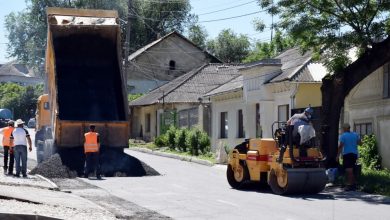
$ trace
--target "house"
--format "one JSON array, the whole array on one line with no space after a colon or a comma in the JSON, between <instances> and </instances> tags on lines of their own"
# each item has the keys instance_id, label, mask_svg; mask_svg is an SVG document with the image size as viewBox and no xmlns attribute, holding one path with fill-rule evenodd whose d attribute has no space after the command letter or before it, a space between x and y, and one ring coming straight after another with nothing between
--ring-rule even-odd
<instances>
[{"instance_id":1,"label":"house","mask_svg":"<svg viewBox=\"0 0 390 220\"><path fill-rule=\"evenodd\" d=\"M382 157L382 165L390 169L390 160L386 159L390 157L390 146L389 148L390 138L389 134L390 128L390 61L372 73L363 80L350 91L349 95L345 98L344 109L341 119L342 122L347 122L351 125L351 129L361 135L370 134L375 134L377 138L379 152Z\"/></svg>"},{"instance_id":2,"label":"house","mask_svg":"<svg viewBox=\"0 0 390 220\"><path fill-rule=\"evenodd\" d=\"M303 54L296 48L285 51L274 59L268 59L243 65L239 69L240 75L226 84L206 94L204 97L210 99L212 111L212 138L211 142L214 149L218 147L227 147L231 148L240 143L246 138L253 138L258 137L271 138L273 134L272 125L275 121L287 121L292 114L299 112L310 105L315 109L315 117L320 118L321 93L320 89L322 77L326 74L325 68L320 64L314 63L311 59L311 52Z\"/></svg>"},{"instance_id":3,"label":"house","mask_svg":"<svg viewBox=\"0 0 390 220\"><path fill-rule=\"evenodd\" d=\"M29 69L26 65L20 64L15 61L11 61L0 66L0 82L12 82L17 83L24 86L31 85L41 84L43 83L43 79L42 78L37 76L32 69Z\"/></svg>"},{"instance_id":4,"label":"house","mask_svg":"<svg viewBox=\"0 0 390 220\"><path fill-rule=\"evenodd\" d=\"M238 65L229 65L216 63L204 65L185 74L157 88L143 96L129 103L131 115L132 127L132 138L141 138L145 140L151 140L162 133L170 125L174 124L182 128L190 128L196 126L210 133L211 119L211 111L209 101L201 98L206 93L230 81L234 78L238 76Z\"/></svg>"},{"instance_id":5,"label":"house","mask_svg":"<svg viewBox=\"0 0 390 220\"><path fill-rule=\"evenodd\" d=\"M218 59L200 48L178 32L174 31L159 39L150 43L131 54L128 58L130 64L127 71L128 85L128 93L146 93L192 70L200 67L205 64L212 63L221 63Z\"/></svg>"}]
</instances>

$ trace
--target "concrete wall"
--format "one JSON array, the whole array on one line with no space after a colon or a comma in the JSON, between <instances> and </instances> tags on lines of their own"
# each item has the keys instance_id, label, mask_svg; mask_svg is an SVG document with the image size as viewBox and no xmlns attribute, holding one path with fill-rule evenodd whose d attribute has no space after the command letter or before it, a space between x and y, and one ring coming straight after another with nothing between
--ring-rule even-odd
<instances>
[{"instance_id":1,"label":"concrete wall","mask_svg":"<svg viewBox=\"0 0 390 220\"><path fill-rule=\"evenodd\" d=\"M235 92L224 95L215 96L211 97L212 115L211 143L212 150L216 150L218 146L226 146L230 149L235 148L233 147L242 142L246 138L238 138L238 110L242 109L243 112L245 137L253 136L256 128L254 123L248 123L248 120L246 120L248 113L252 111L250 108L250 104L245 103L242 97L242 92ZM221 133L220 129L221 121L221 112L227 112L228 116L228 131L227 138L221 138Z\"/></svg>"},{"instance_id":2,"label":"concrete wall","mask_svg":"<svg viewBox=\"0 0 390 220\"><path fill-rule=\"evenodd\" d=\"M130 63L130 67L127 74L128 78L128 84L130 88L129 93L145 93L157 87L157 85L171 80L205 64L210 62L205 53L187 41L176 35L171 35L137 57ZM170 60L175 61L175 70L170 70Z\"/></svg>"},{"instance_id":3,"label":"concrete wall","mask_svg":"<svg viewBox=\"0 0 390 220\"><path fill-rule=\"evenodd\" d=\"M385 167L390 168L390 138L389 134L390 124L390 98L383 98L383 68L381 67L367 77L354 88L346 98L344 108L344 122L349 122L353 129L356 123L372 123L373 132L377 137L379 151L382 157L382 162Z\"/></svg>"},{"instance_id":4,"label":"concrete wall","mask_svg":"<svg viewBox=\"0 0 390 220\"><path fill-rule=\"evenodd\" d=\"M300 83L298 89L295 99L295 108L305 108L309 106L310 105L313 107L318 107L322 105L322 99L321 88L320 90L321 84L319 83L310 83L304 84L306 83Z\"/></svg>"}]
</instances>

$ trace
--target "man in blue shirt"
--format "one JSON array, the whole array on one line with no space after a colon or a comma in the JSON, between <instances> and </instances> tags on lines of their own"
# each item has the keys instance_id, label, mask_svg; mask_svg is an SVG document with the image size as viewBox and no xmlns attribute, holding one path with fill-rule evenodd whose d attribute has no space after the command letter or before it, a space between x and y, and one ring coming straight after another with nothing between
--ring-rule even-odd
<instances>
[{"instance_id":1,"label":"man in blue shirt","mask_svg":"<svg viewBox=\"0 0 390 220\"><path fill-rule=\"evenodd\" d=\"M338 152L338 153L336 158L338 162L341 152L343 156L343 167L345 168L347 180L347 185L345 189L348 191L355 190L356 190L356 180L354 176L353 170L358 156L358 151L357 147L360 143L360 139L357 133L353 132L350 131L350 126L347 122L346 124L343 124L343 133L340 137L339 141Z\"/></svg>"}]
</instances>

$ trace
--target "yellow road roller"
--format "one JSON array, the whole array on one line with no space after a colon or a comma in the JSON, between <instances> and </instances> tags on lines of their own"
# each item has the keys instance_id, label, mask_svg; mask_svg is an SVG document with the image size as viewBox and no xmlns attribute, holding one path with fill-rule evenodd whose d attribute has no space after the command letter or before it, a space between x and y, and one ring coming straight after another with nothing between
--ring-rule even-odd
<instances>
[{"instance_id":1,"label":"yellow road roller","mask_svg":"<svg viewBox=\"0 0 390 220\"><path fill-rule=\"evenodd\" d=\"M293 134L294 126L289 126L284 122L275 122L272 126L273 134L273 138L249 139L238 145L229 152L227 172L227 179L231 187L238 189L245 183L249 181L258 182L266 182L275 194L314 194L322 191L327 183L327 178L323 162L323 157L319 148L315 146L313 138L308 141L301 143ZM273 129L275 124L279 124L278 129Z\"/></svg>"}]
</instances>

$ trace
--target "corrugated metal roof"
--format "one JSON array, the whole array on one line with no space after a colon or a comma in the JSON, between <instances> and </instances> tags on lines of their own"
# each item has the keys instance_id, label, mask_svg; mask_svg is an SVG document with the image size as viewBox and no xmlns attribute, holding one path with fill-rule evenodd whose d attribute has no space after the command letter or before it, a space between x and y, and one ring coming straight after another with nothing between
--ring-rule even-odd
<instances>
[{"instance_id":1,"label":"corrugated metal roof","mask_svg":"<svg viewBox=\"0 0 390 220\"><path fill-rule=\"evenodd\" d=\"M16 61L12 61L0 66L0 75L5 76L14 76L31 77L35 77L35 75L32 69L27 68L26 65L16 63Z\"/></svg>"},{"instance_id":2,"label":"corrugated metal roof","mask_svg":"<svg viewBox=\"0 0 390 220\"><path fill-rule=\"evenodd\" d=\"M134 106L151 105L162 101L163 97L165 103L194 103L198 102L198 98L214 89L223 85L235 78L239 76L238 70L240 65L234 65L208 64L196 70L189 72L178 78L158 88L131 102L130 101L130 106Z\"/></svg>"},{"instance_id":3,"label":"corrugated metal roof","mask_svg":"<svg viewBox=\"0 0 390 220\"><path fill-rule=\"evenodd\" d=\"M281 59L282 66L281 69L282 69L282 73L271 80L270 79L270 83L283 81L287 80L291 80L296 74L300 72L303 68L311 59L312 53L309 51L303 54L299 51L299 48L295 47L284 52L276 57L277 59Z\"/></svg>"},{"instance_id":4,"label":"corrugated metal roof","mask_svg":"<svg viewBox=\"0 0 390 220\"><path fill-rule=\"evenodd\" d=\"M229 82L219 87L204 95L205 96L211 96L220 94L233 91L235 90L239 90L243 88L243 77L244 76L240 75L239 76L233 79Z\"/></svg>"}]
</instances>

